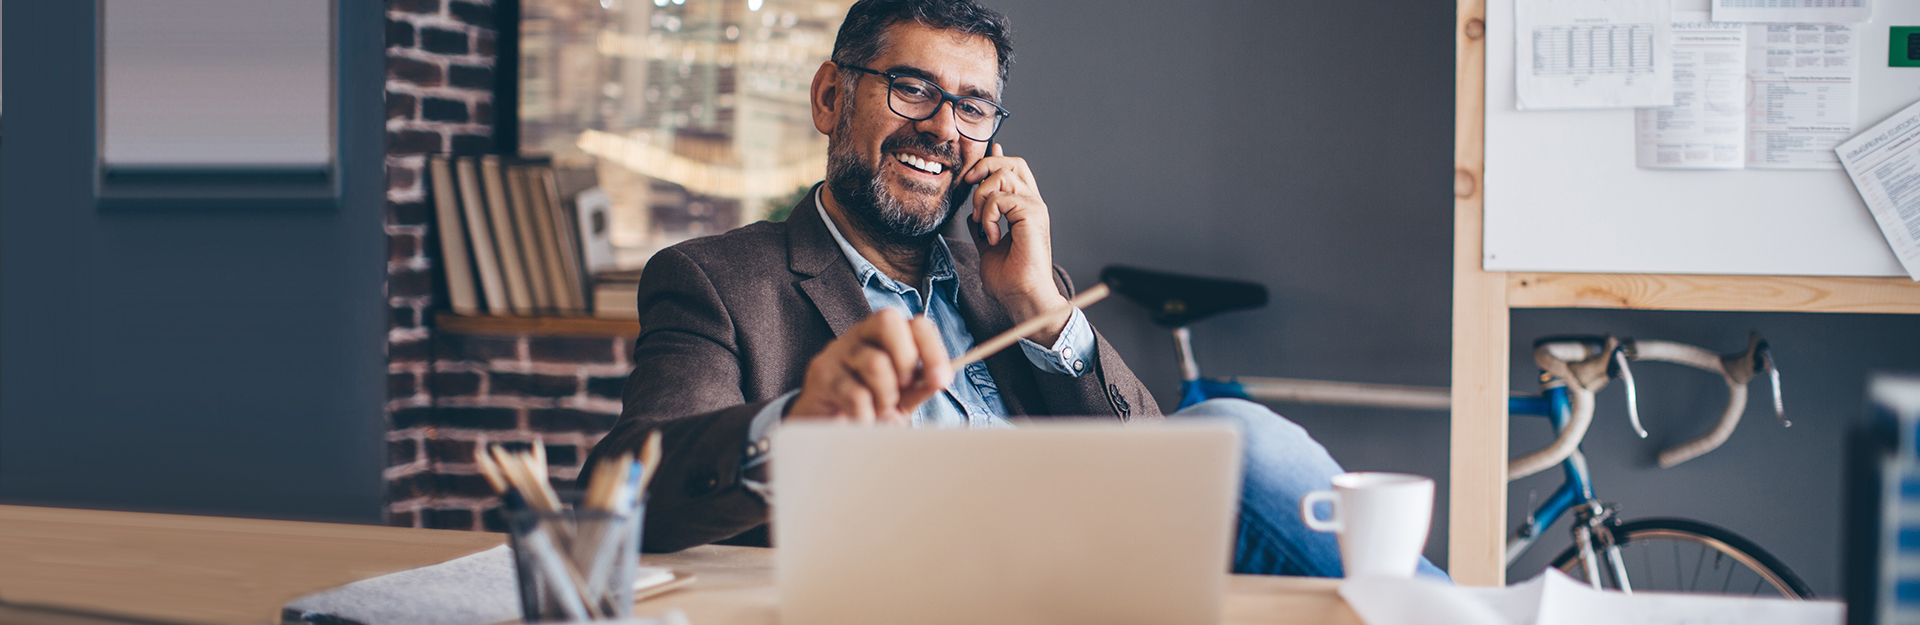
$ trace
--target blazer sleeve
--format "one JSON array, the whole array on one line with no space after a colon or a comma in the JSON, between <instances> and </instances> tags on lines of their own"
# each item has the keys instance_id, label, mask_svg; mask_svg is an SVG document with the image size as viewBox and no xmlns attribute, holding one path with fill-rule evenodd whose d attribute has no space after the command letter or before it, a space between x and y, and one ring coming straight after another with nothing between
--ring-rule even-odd
<instances>
[{"instance_id":1,"label":"blazer sleeve","mask_svg":"<svg viewBox=\"0 0 1920 625\"><path fill-rule=\"evenodd\" d=\"M1124 421L1161 419L1162 414L1156 401L1104 337L1095 328L1096 362L1091 371L1076 377L1059 374L1039 373L1044 382L1039 385L1049 412L1055 415L1113 415ZM1053 270L1056 286L1064 296L1071 298L1075 292L1071 279L1063 268L1056 265Z\"/></svg>"},{"instance_id":2,"label":"blazer sleeve","mask_svg":"<svg viewBox=\"0 0 1920 625\"><path fill-rule=\"evenodd\" d=\"M663 432L663 456L658 475L650 483L642 549L652 552L675 551L732 537L767 522L768 504L741 483L741 468L751 420L772 398L748 403L741 389L741 367L733 319L703 269L682 252L669 248L651 258L639 284L640 335L633 350L633 369L623 389L623 412L615 426L595 447L585 467L624 452L638 452L651 431Z\"/></svg>"}]
</instances>

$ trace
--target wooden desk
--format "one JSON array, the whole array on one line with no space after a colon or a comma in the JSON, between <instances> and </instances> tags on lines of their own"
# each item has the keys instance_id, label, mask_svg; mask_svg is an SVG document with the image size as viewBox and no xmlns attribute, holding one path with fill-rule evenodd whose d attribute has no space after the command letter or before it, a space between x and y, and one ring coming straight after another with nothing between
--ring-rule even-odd
<instances>
[{"instance_id":1,"label":"wooden desk","mask_svg":"<svg viewBox=\"0 0 1920 625\"><path fill-rule=\"evenodd\" d=\"M361 579L447 560L501 544L502 534L296 522L5 506L0 506L0 596L13 603L66 606L151 619L201 623L276 623L283 604L304 594ZM706 546L675 554L642 556L645 564L695 572L695 585L640 603L635 614L646 615L677 608L685 611L695 625L755 625L776 623L777 603L770 549ZM1336 595L1337 580L1234 575L1229 581L1225 607L1225 623L1359 625L1360 621Z\"/></svg>"}]
</instances>

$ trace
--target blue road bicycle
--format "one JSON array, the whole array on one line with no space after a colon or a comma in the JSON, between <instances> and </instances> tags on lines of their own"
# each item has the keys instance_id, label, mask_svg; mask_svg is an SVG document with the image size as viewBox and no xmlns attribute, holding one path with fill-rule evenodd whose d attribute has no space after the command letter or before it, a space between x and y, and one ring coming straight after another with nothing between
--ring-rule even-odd
<instances>
[{"instance_id":1,"label":"blue road bicycle","mask_svg":"<svg viewBox=\"0 0 1920 625\"><path fill-rule=\"evenodd\" d=\"M1801 599L1814 597L1804 582L1777 558L1753 542L1726 529L1696 520L1668 517L1621 520L1618 505L1597 499L1580 444L1593 420L1595 394L1617 378L1625 389L1630 423L1641 438L1648 436L1640 424L1631 361L1651 361L1679 364L1719 375L1729 389L1728 401L1713 429L1696 439L1663 450L1658 456L1661 467L1669 468L1718 448L1736 428L1748 400L1748 383L1757 376L1769 378L1776 417L1786 426L1777 370L1766 341L1754 333L1744 351L1721 355L1695 346L1665 341L1622 339L1608 335L1550 337L1534 341L1535 362L1541 369L1539 393L1510 397L1508 413L1546 418L1557 436L1547 447L1509 460L1508 480L1519 479L1559 465L1566 479L1510 536L1505 554L1509 566L1530 549L1548 527L1572 513L1572 543L1549 564L1598 588L1756 595ZM1103 270L1100 280L1122 296L1146 308L1155 324L1171 329L1182 374L1180 408L1212 398L1237 398L1268 402L1349 405L1442 411L1450 409L1450 389L1441 388L1260 377L1209 378L1202 375L1191 345L1190 325L1218 314L1262 307L1269 301L1265 286L1254 282L1176 274L1111 265Z\"/></svg>"}]
</instances>

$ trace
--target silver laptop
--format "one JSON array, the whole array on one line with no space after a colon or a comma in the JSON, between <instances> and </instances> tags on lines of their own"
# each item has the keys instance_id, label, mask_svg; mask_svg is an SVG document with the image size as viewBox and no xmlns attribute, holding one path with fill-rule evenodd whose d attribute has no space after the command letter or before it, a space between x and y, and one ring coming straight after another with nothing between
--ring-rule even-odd
<instances>
[{"instance_id":1,"label":"silver laptop","mask_svg":"<svg viewBox=\"0 0 1920 625\"><path fill-rule=\"evenodd\" d=\"M773 528L783 625L1018 624L1067 623L1218 624L1241 481L1239 434L1230 424L1196 421L1132 426L1093 423L1024 425L1018 429L936 430L785 424L775 440Z\"/></svg>"}]
</instances>

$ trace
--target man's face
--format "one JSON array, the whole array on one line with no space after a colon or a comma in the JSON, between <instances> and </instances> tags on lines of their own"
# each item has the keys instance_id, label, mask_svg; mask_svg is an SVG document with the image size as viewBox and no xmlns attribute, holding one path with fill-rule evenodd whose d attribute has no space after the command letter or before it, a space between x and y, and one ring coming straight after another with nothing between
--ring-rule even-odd
<instances>
[{"instance_id":1,"label":"man's face","mask_svg":"<svg viewBox=\"0 0 1920 625\"><path fill-rule=\"evenodd\" d=\"M986 144L963 138L957 131L950 104L942 106L930 119L914 122L889 109L887 77L862 73L841 110L829 141L828 186L851 218L870 234L887 239L917 238L933 232L965 201L968 188L959 179L984 153ZM953 94L997 100L997 54L990 40L904 21L889 28L888 51L868 65L871 69L927 79Z\"/></svg>"}]
</instances>

